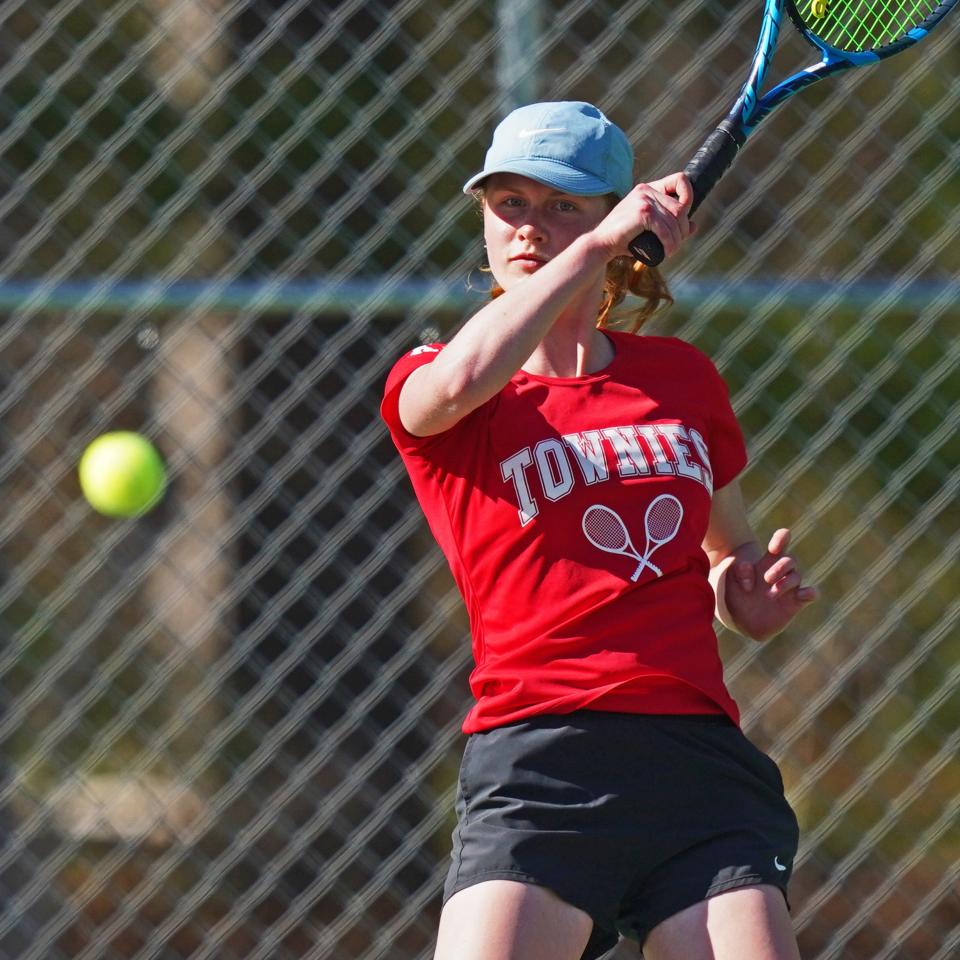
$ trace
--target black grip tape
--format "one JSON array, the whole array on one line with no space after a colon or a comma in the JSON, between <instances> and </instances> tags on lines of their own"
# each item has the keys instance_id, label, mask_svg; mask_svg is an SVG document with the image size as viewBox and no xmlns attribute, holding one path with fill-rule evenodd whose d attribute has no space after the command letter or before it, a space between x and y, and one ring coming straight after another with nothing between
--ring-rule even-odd
<instances>
[{"instance_id":1,"label":"black grip tape","mask_svg":"<svg viewBox=\"0 0 960 960\"><path fill-rule=\"evenodd\" d=\"M733 162L743 141L742 137L735 136L733 131L724 123L717 127L707 138L687 165L685 171L692 184L694 196L690 211L691 214L696 211L702 201L721 178Z\"/></svg>"},{"instance_id":2,"label":"black grip tape","mask_svg":"<svg viewBox=\"0 0 960 960\"><path fill-rule=\"evenodd\" d=\"M685 172L691 181L694 196L689 213L693 214L706 196L731 165L744 139L742 135L725 121L710 134L685 168ZM663 261L665 253L662 243L654 232L647 230L635 237L628 245L631 252L640 261L648 266L655 267Z\"/></svg>"},{"instance_id":3,"label":"black grip tape","mask_svg":"<svg viewBox=\"0 0 960 960\"><path fill-rule=\"evenodd\" d=\"M635 237L629 242L628 247L636 259L650 267L656 267L662 262L665 256L665 250L659 238L653 231L647 230Z\"/></svg>"}]
</instances>

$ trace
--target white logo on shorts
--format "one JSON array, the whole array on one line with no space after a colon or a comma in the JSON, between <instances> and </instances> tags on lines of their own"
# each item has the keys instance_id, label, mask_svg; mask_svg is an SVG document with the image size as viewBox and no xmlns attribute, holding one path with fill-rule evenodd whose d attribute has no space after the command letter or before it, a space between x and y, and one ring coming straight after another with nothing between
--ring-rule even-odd
<instances>
[{"instance_id":1,"label":"white logo on shorts","mask_svg":"<svg viewBox=\"0 0 960 960\"><path fill-rule=\"evenodd\" d=\"M779 871L784 872L788 869L787 866L782 865L779 861L779 857L775 855L774 860L774 864L775 868Z\"/></svg>"}]
</instances>

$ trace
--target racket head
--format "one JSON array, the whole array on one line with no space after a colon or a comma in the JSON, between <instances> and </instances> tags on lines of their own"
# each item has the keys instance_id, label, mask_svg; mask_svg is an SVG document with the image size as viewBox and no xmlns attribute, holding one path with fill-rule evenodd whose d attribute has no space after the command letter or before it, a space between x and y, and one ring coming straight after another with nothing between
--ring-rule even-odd
<instances>
[{"instance_id":1,"label":"racket head","mask_svg":"<svg viewBox=\"0 0 960 960\"><path fill-rule=\"evenodd\" d=\"M679 530L683 515L683 509L679 500L671 494L663 494L654 499L649 505L645 514L645 531L649 542L659 545L665 543L674 538Z\"/></svg>"},{"instance_id":2,"label":"racket head","mask_svg":"<svg viewBox=\"0 0 960 960\"><path fill-rule=\"evenodd\" d=\"M957 4L957 0L823 0L785 0L784 6L791 20L807 41L829 58L838 58L863 62L873 62L902 51L927 35Z\"/></svg>"},{"instance_id":3,"label":"racket head","mask_svg":"<svg viewBox=\"0 0 960 960\"><path fill-rule=\"evenodd\" d=\"M632 546L627 528L619 514L604 505L596 504L587 508L582 517L582 529L589 542L600 549L609 552L620 553L629 552Z\"/></svg>"}]
</instances>

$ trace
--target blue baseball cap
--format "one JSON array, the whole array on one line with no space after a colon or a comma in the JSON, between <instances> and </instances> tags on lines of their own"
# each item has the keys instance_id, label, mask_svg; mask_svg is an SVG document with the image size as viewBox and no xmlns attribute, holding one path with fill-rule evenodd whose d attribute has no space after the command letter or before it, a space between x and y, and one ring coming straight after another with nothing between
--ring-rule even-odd
<instances>
[{"instance_id":1,"label":"blue baseball cap","mask_svg":"<svg viewBox=\"0 0 960 960\"><path fill-rule=\"evenodd\" d=\"M512 173L522 175L572 195L592 196L611 193L624 197L633 186L633 151L623 131L609 120L600 110L588 103L560 101L530 104L513 110L496 128L482 171L470 178L463 187L464 193L470 193L484 179L494 173Z\"/></svg>"}]
</instances>

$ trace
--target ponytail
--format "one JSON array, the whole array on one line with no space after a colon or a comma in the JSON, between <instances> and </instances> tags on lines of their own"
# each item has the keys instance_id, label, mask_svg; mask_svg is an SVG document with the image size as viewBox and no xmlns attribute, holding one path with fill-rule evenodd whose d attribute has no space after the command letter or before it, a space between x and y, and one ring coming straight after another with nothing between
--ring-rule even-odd
<instances>
[{"instance_id":1,"label":"ponytail","mask_svg":"<svg viewBox=\"0 0 960 960\"><path fill-rule=\"evenodd\" d=\"M663 302L672 303L673 299L665 280L657 268L649 267L629 256L623 256L610 261L607 267L602 300L598 316L597 326L602 329L613 327L629 333L637 333ZM612 318L612 312L624 300L628 292L643 302L638 306Z\"/></svg>"}]
</instances>

